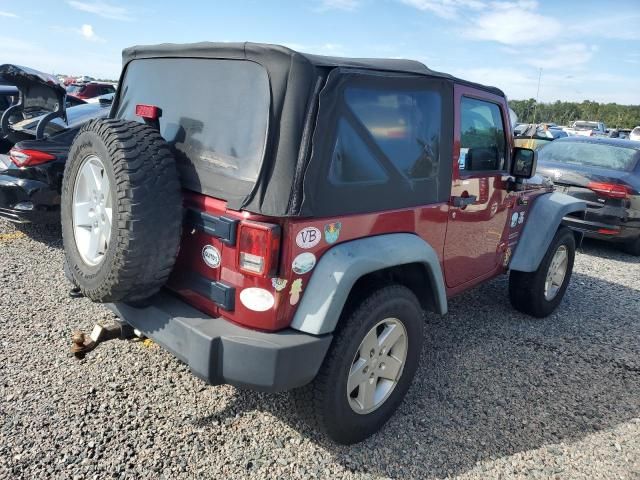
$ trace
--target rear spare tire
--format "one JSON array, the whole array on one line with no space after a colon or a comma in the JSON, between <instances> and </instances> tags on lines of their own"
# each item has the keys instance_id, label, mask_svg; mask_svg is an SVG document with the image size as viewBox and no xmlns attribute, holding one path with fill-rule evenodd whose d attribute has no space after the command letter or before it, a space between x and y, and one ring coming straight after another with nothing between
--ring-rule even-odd
<instances>
[{"instance_id":1,"label":"rear spare tire","mask_svg":"<svg viewBox=\"0 0 640 480\"><path fill-rule=\"evenodd\" d=\"M156 293L167 280L175 261L181 234L182 208L181 190L175 161L168 145L156 130L144 124L120 120L91 120L79 132L71 147L65 169L62 187L61 214L64 251L70 274L84 295L97 302L141 302Z\"/></svg>"}]
</instances>

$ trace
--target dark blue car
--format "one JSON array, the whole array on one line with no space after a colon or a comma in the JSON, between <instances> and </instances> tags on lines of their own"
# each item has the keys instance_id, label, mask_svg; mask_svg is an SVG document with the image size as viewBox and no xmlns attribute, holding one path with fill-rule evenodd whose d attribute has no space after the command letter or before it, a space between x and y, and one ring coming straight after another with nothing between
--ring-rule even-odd
<instances>
[{"instance_id":1,"label":"dark blue car","mask_svg":"<svg viewBox=\"0 0 640 480\"><path fill-rule=\"evenodd\" d=\"M563 192L586 201L587 205L586 217L582 219L570 217L565 220L568 225L590 237L608 240L623 245L628 252L635 255L640 255L640 142L607 138L573 136L555 140L539 150L538 165L538 172L551 178L559 191Z\"/></svg>"}]
</instances>

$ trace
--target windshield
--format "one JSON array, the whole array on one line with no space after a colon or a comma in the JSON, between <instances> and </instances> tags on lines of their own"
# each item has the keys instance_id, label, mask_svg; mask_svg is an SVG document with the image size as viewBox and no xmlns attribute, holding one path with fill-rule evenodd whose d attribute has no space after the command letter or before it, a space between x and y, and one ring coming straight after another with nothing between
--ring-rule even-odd
<instances>
[{"instance_id":1,"label":"windshield","mask_svg":"<svg viewBox=\"0 0 640 480\"><path fill-rule=\"evenodd\" d=\"M80 92L84 87L85 86L77 85L69 85L66 89L67 93L70 94L76 94Z\"/></svg>"},{"instance_id":2,"label":"windshield","mask_svg":"<svg viewBox=\"0 0 640 480\"><path fill-rule=\"evenodd\" d=\"M609 169L621 171L631 171L635 166L638 155L638 151L632 148L621 147L608 144L600 144L588 142L556 141L547 145L539 151L539 161L542 162L548 161Z\"/></svg>"},{"instance_id":3,"label":"windshield","mask_svg":"<svg viewBox=\"0 0 640 480\"><path fill-rule=\"evenodd\" d=\"M135 104L145 104L157 106L161 108L160 133L173 146L184 186L191 189L227 200L243 199L251 193L260 172L266 143L270 101L269 82L266 69L251 61L183 58L137 59L129 63L123 80L116 117L140 121L135 114Z\"/></svg>"}]
</instances>

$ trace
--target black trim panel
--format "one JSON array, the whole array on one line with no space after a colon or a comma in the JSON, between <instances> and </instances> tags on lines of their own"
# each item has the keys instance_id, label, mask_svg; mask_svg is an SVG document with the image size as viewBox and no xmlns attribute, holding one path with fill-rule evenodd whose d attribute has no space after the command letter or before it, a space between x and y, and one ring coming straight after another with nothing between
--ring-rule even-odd
<instances>
[{"instance_id":1,"label":"black trim panel","mask_svg":"<svg viewBox=\"0 0 640 480\"><path fill-rule=\"evenodd\" d=\"M185 277L181 284L181 288L185 288L196 292L210 299L221 308L227 311L233 311L235 307L235 288L221 282L211 281L197 274L192 274Z\"/></svg>"},{"instance_id":2,"label":"black trim panel","mask_svg":"<svg viewBox=\"0 0 640 480\"><path fill-rule=\"evenodd\" d=\"M222 216L219 217L188 208L185 217L185 223L187 226L201 230L210 235L220 238L222 242L228 245L235 245L238 220Z\"/></svg>"}]
</instances>

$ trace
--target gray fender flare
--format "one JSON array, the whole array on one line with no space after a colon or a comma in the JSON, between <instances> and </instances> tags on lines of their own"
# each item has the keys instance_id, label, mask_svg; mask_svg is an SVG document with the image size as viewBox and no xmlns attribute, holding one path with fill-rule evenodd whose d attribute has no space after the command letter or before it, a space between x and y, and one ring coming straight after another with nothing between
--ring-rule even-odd
<instances>
[{"instance_id":1,"label":"gray fender flare","mask_svg":"<svg viewBox=\"0 0 640 480\"><path fill-rule=\"evenodd\" d=\"M563 217L574 212L586 210L586 203L573 197L560 193L555 192L542 195L535 200L527 215L527 219L509 266L510 269L525 272L532 272L537 270L554 236L562 221Z\"/></svg>"},{"instance_id":2,"label":"gray fender flare","mask_svg":"<svg viewBox=\"0 0 640 480\"><path fill-rule=\"evenodd\" d=\"M349 294L357 280L368 273L395 266L413 263L422 263L429 275L430 285L425 285L425 294L433 294L437 312L443 314L447 313L447 301L444 281L438 256L433 248L418 235L406 233L393 233L353 240L334 246L322 256L315 268L304 295L294 317L291 327L304 332L317 335L329 333L334 330Z\"/></svg>"}]
</instances>

